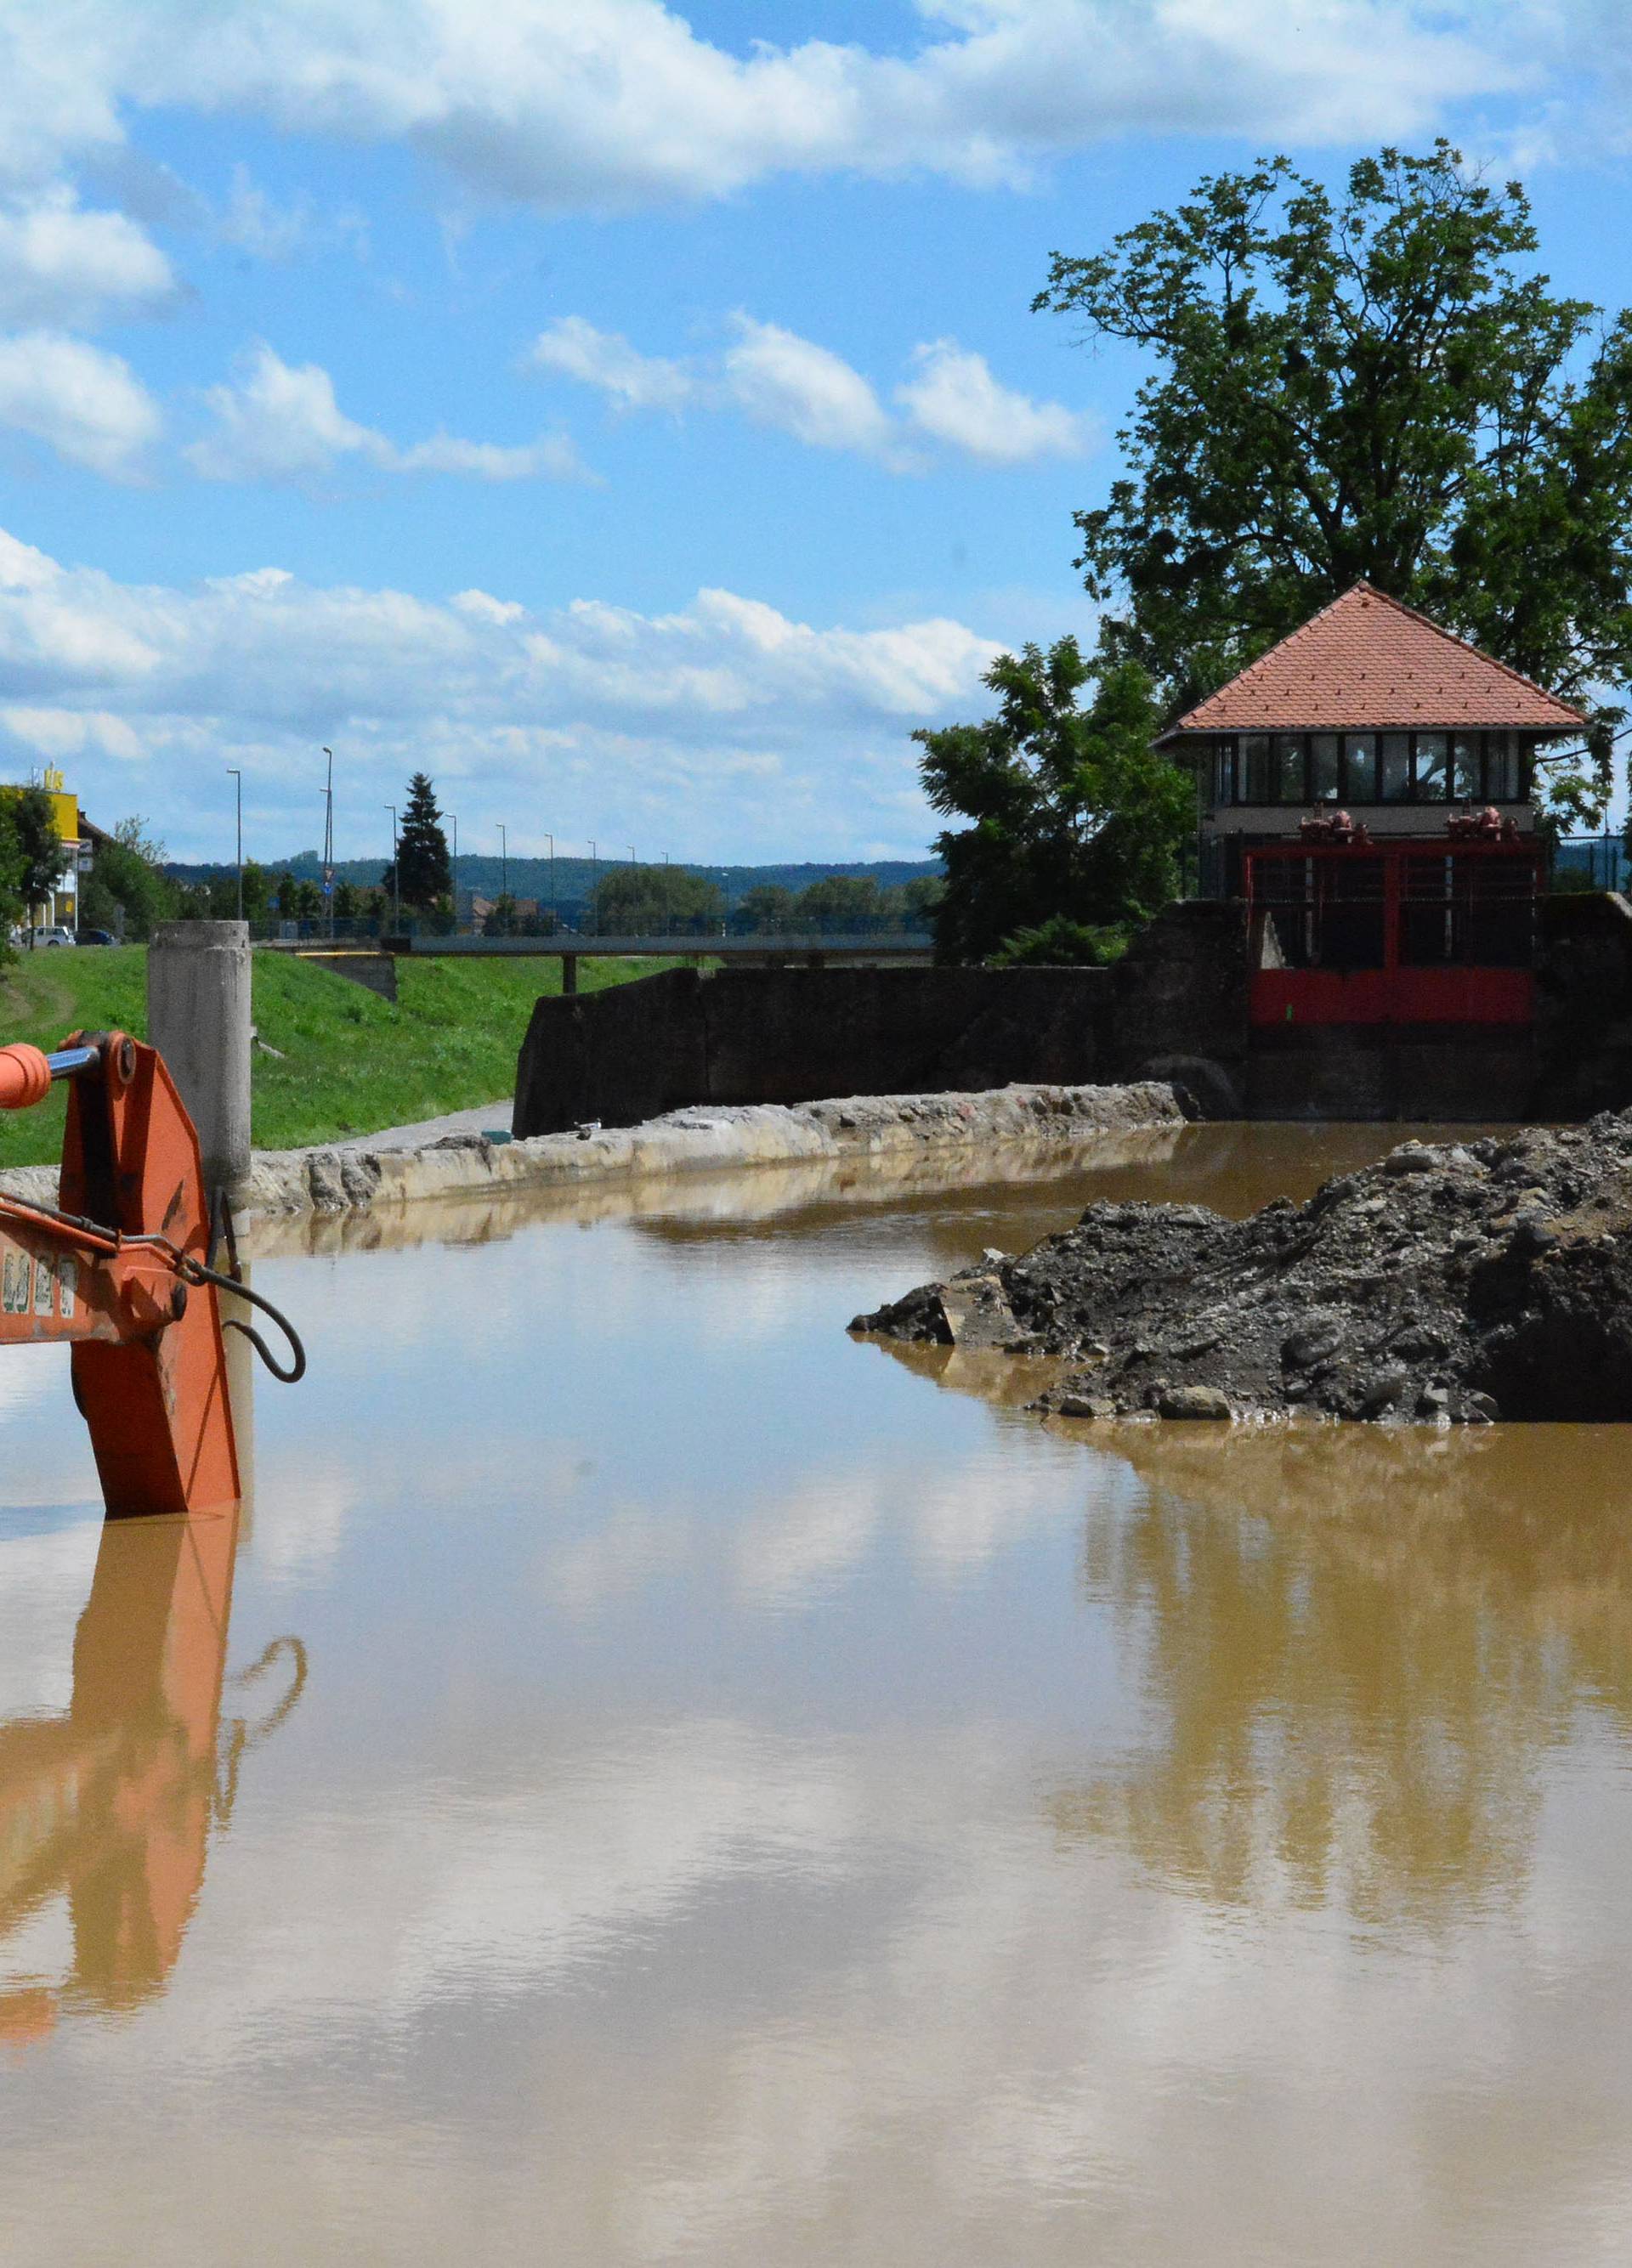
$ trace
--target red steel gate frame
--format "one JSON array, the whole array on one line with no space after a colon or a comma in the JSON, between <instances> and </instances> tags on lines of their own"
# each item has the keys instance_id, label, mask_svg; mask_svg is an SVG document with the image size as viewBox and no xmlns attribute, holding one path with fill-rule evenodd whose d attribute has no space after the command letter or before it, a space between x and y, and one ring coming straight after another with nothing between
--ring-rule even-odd
<instances>
[{"instance_id":1,"label":"red steel gate frame","mask_svg":"<svg viewBox=\"0 0 1632 2268\"><path fill-rule=\"evenodd\" d=\"M1250 983L1250 1021L1255 1026L1386 1024L1519 1025L1533 1018L1534 983L1530 945L1540 865L1540 850L1510 841L1451 836L1444 842L1372 840L1357 829L1349 840L1308 833L1301 842L1252 847L1243 856L1253 964ZM1449 923L1458 911L1446 883L1444 894L1413 895L1413 880L1458 869L1483 875L1493 893L1481 902L1487 910L1504 902L1523 910L1525 946L1521 966L1480 961L1413 962L1401 955L1401 939L1407 909L1443 909ZM1314 926L1339 903L1353 910L1371 905L1380 913L1380 950L1376 965L1256 965L1268 920L1308 917ZM1380 867L1380 890L1375 897L1341 896L1336 885L1359 879L1361 861ZM1514 888L1506 901L1494 893L1510 872ZM1295 887L1290 869L1302 865L1305 880Z\"/></svg>"}]
</instances>

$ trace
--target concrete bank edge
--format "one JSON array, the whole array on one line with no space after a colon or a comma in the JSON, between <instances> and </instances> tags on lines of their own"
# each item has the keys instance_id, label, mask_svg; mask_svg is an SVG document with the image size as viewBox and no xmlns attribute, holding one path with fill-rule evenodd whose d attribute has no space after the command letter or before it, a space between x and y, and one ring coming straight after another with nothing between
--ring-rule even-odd
<instances>
[{"instance_id":1,"label":"concrete bank edge","mask_svg":"<svg viewBox=\"0 0 1632 2268\"><path fill-rule=\"evenodd\" d=\"M526 1189L945 1146L1082 1140L1095 1135L1182 1123L1185 1116L1171 1086L1155 1081L1120 1086L1014 1086L989 1092L841 1098L794 1106L690 1107L630 1128L602 1130L586 1138L562 1133L498 1145L480 1134L447 1137L420 1148L315 1147L256 1153L233 1206L240 1221L299 1215L357 1212L434 1197ZM56 1167L33 1167L0 1172L0 1189L39 1202L55 1200Z\"/></svg>"}]
</instances>

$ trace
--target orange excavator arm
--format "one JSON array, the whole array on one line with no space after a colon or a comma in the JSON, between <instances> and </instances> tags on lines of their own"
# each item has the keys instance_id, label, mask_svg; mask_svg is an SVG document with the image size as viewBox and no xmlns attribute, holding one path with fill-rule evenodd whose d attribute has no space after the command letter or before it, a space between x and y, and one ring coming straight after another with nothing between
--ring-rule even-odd
<instances>
[{"instance_id":1,"label":"orange excavator arm","mask_svg":"<svg viewBox=\"0 0 1632 2268\"><path fill-rule=\"evenodd\" d=\"M217 1291L232 1284L212 1269L211 1215L194 1128L162 1059L154 1049L116 1032L72 1035L54 1056L24 1044L0 1048L0 1109L33 1107L60 1080L70 1082L58 1198L54 1207L0 1193L0 1343L70 1342L74 1395L89 1429L108 1516L181 1514L225 1507L241 1492Z\"/></svg>"}]
</instances>

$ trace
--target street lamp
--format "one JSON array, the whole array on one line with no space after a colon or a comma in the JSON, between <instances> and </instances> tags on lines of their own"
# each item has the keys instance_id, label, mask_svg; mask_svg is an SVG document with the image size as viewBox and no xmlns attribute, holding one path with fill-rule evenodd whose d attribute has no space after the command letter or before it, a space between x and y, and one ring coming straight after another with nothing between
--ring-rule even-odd
<instances>
[{"instance_id":1,"label":"street lamp","mask_svg":"<svg viewBox=\"0 0 1632 2268\"><path fill-rule=\"evenodd\" d=\"M598 856L596 843L592 838L590 844L592 875L590 903L594 934L600 935L600 924L598 901Z\"/></svg>"},{"instance_id":2,"label":"street lamp","mask_svg":"<svg viewBox=\"0 0 1632 2268\"><path fill-rule=\"evenodd\" d=\"M388 803L381 806L390 812L392 821L392 836L393 851L392 870L395 927L400 931L401 920L400 863L398 843L398 819L397 807Z\"/></svg>"},{"instance_id":3,"label":"street lamp","mask_svg":"<svg viewBox=\"0 0 1632 2268\"><path fill-rule=\"evenodd\" d=\"M450 866L450 876L454 905L454 934L458 934L459 917L457 866L458 856L458 824L457 814L451 812L447 814L452 830L452 849Z\"/></svg>"},{"instance_id":4,"label":"street lamp","mask_svg":"<svg viewBox=\"0 0 1632 2268\"><path fill-rule=\"evenodd\" d=\"M549 882L550 907L552 926L557 926L557 911L554 842L552 835L547 834L546 838L549 848Z\"/></svg>"},{"instance_id":5,"label":"street lamp","mask_svg":"<svg viewBox=\"0 0 1632 2268\"><path fill-rule=\"evenodd\" d=\"M325 894L328 899L329 934L331 943L335 937L334 878L333 870L333 751L325 746L322 751L329 762L325 794L326 803L325 838L323 858L323 877Z\"/></svg>"},{"instance_id":6,"label":"street lamp","mask_svg":"<svg viewBox=\"0 0 1632 2268\"><path fill-rule=\"evenodd\" d=\"M242 812L241 770L227 767L228 776L233 777L236 784L236 836L237 918L241 922L244 917L243 887Z\"/></svg>"},{"instance_id":7,"label":"street lamp","mask_svg":"<svg viewBox=\"0 0 1632 2268\"><path fill-rule=\"evenodd\" d=\"M507 836L506 824L498 823L498 830L501 839L501 900L507 899Z\"/></svg>"}]
</instances>

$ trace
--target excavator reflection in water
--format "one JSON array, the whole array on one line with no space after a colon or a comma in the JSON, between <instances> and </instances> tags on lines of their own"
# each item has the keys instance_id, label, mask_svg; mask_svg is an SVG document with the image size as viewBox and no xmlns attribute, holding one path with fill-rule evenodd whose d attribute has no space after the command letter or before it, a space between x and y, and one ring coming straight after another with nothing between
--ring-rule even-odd
<instances>
[{"instance_id":1,"label":"excavator reflection in water","mask_svg":"<svg viewBox=\"0 0 1632 2268\"><path fill-rule=\"evenodd\" d=\"M298 1336L250 1286L246 1269L215 1270L218 1214L205 1186L196 1131L168 1071L152 1049L118 1033L73 1034L55 1055L18 1042L0 1049L0 1109L34 1107L61 1081L70 1089L57 1202L0 1195L0 1345L56 1341L70 1346L74 1397L89 1428L107 1512L90 1596L76 1630L70 1705L63 1715L0 1720L0 2043L44 2036L63 2009L131 2009L164 1991L200 1890L211 1829L230 1820L242 1755L288 1716L304 1686L306 1660L298 1638L277 1638L246 1671L225 1672L233 1570L251 1465L250 1343L280 1379L298 1381L306 1365ZM65 1977L7 1972L5 1945L63 1896L68 1903L73 1949ZM293 1361L283 1371L245 1320L252 1306L275 1316L288 1333ZM219 1293L239 1311L222 1318Z\"/></svg>"},{"instance_id":2,"label":"excavator reflection in water","mask_svg":"<svg viewBox=\"0 0 1632 2268\"><path fill-rule=\"evenodd\" d=\"M248 1501L219 1513L104 1522L90 1593L74 1634L71 1700L65 1713L0 1720L0 2051L47 2036L63 2014L131 2011L165 1992L200 1893L211 1834L231 1822L242 1758L271 1735L296 1706L306 1680L306 1651L297 1636L277 1637L243 1669L226 1671L234 1564ZM64 1974L41 1975L38 1960L7 1961L7 1945L60 1899L66 1899L72 1951ZM247 1484L252 1436L250 1362L228 1357L231 1398Z\"/></svg>"}]
</instances>

